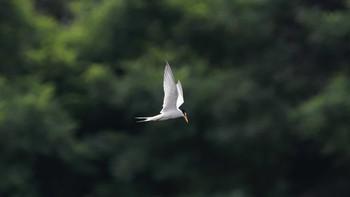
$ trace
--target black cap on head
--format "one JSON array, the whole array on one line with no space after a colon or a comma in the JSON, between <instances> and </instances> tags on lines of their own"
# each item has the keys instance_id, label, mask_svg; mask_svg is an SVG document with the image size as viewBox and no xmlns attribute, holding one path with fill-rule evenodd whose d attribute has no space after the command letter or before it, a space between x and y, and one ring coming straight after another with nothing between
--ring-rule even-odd
<instances>
[{"instance_id":1,"label":"black cap on head","mask_svg":"<svg viewBox=\"0 0 350 197\"><path fill-rule=\"evenodd\" d=\"M188 120L187 115L185 110L181 109L180 110L182 111L183 115L184 118L187 123L188 123Z\"/></svg>"},{"instance_id":2,"label":"black cap on head","mask_svg":"<svg viewBox=\"0 0 350 197\"><path fill-rule=\"evenodd\" d=\"M182 114L186 114L186 111L180 108L180 110L184 113Z\"/></svg>"}]
</instances>

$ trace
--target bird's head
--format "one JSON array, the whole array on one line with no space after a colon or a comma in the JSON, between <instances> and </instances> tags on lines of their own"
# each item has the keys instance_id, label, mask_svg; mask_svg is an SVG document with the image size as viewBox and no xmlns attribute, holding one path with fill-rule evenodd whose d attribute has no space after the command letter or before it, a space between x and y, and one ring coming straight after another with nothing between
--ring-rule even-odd
<instances>
[{"instance_id":1,"label":"bird's head","mask_svg":"<svg viewBox=\"0 0 350 197\"><path fill-rule=\"evenodd\" d=\"M188 120L187 115L185 110L181 109L180 110L182 111L183 115L184 118L187 123L189 123Z\"/></svg>"}]
</instances>

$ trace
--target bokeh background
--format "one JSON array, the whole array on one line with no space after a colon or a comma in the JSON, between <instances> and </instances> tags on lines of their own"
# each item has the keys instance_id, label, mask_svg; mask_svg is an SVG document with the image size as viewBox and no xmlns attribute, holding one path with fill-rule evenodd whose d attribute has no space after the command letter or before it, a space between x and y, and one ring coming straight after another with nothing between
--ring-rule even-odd
<instances>
[{"instance_id":1,"label":"bokeh background","mask_svg":"<svg viewBox=\"0 0 350 197\"><path fill-rule=\"evenodd\" d=\"M350 1L344 0L321 1L311 0L63 0L0 0L0 197L104 197L117 196L130 197L139 196L220 197L290 197L294 196L311 197L348 196L350 191ZM160 112L163 96L162 84L165 59L170 62L176 78L181 80L185 97L184 107L189 117L189 125L182 119L136 125L134 117L152 115Z\"/></svg>"}]
</instances>

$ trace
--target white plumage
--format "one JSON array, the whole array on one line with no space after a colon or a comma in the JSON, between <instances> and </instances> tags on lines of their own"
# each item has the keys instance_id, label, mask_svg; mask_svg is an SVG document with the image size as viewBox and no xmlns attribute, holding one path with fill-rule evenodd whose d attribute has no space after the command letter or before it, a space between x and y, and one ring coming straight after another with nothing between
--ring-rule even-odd
<instances>
[{"instance_id":1,"label":"white plumage","mask_svg":"<svg viewBox=\"0 0 350 197\"><path fill-rule=\"evenodd\" d=\"M170 65L166 60L166 64L164 74L164 79L163 84L164 92L163 107L159 115L154 116L150 117L136 117L136 119L141 119L137 122L156 121L158 121L177 118L180 117L184 117L185 121L188 123L186 112L180 109L180 107L184 102L182 86L179 80L176 84Z\"/></svg>"}]
</instances>

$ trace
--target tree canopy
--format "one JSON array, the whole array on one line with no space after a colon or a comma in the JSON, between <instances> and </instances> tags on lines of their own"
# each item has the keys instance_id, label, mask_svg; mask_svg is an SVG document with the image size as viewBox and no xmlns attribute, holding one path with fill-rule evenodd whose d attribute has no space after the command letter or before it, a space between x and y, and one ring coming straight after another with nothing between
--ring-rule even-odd
<instances>
[{"instance_id":1,"label":"tree canopy","mask_svg":"<svg viewBox=\"0 0 350 197\"><path fill-rule=\"evenodd\" d=\"M347 196L350 192L350 58L350 2L345 0L328 1L248 0L190 0L73 0L0 0L0 196L86 196L90 197L117 196L196 196L235 197L269 196ZM170 63L176 78L182 81L185 99L184 107L189 117L189 124L180 119L143 124L136 124L134 116L158 114L164 96L162 84L165 59Z\"/></svg>"}]
</instances>

